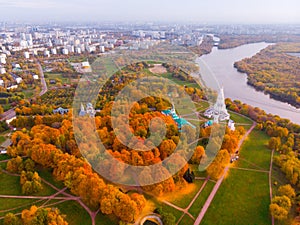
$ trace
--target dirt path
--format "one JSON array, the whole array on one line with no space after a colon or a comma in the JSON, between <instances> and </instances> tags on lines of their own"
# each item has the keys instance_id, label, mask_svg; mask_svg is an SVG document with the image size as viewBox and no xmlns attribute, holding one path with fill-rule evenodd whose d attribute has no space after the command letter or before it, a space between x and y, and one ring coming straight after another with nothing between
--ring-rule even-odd
<instances>
[{"instance_id":1,"label":"dirt path","mask_svg":"<svg viewBox=\"0 0 300 225\"><path fill-rule=\"evenodd\" d=\"M269 173L269 171L263 170L252 169L239 167L231 167L231 169L235 169L247 171L260 172L265 173Z\"/></svg>"}]
</instances>

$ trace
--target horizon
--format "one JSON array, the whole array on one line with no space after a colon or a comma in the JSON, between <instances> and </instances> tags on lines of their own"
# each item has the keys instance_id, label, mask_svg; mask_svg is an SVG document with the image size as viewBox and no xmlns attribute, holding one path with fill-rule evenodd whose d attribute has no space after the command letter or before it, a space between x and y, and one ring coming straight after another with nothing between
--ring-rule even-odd
<instances>
[{"instance_id":1,"label":"horizon","mask_svg":"<svg viewBox=\"0 0 300 225\"><path fill-rule=\"evenodd\" d=\"M4 0L0 0L0 5L3 10L0 16L0 21L13 21L17 22L21 21L46 23L44 22L80 22L87 23L108 21L113 22L123 21L124 22L140 22L157 21L178 23L183 22L209 24L300 24L300 16L299 12L300 4L297 0L289 0L284 3L278 0L273 1L267 0L262 3L258 0L254 0L250 2L242 2L235 0L229 0L225 2L221 0L216 0L213 2L192 0L185 2L177 0L160 2L157 0L142 3L136 0L130 0L125 3L118 0L107 1L101 0L92 0L83 5L81 0L67 0L63 2L56 0L29 0L25 2L20 0L12 0L8 2Z\"/></svg>"}]
</instances>

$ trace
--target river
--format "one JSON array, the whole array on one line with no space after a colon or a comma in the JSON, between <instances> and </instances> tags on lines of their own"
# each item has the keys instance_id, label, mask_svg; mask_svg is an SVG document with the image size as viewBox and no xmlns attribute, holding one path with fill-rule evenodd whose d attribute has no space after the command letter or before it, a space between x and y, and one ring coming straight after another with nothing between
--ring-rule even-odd
<instances>
[{"instance_id":1,"label":"river","mask_svg":"<svg viewBox=\"0 0 300 225\"><path fill-rule=\"evenodd\" d=\"M294 123L300 124L300 110L288 104L273 99L261 92L256 91L253 87L247 85L247 74L238 72L236 68L234 68L234 62L242 60L242 59L251 57L271 44L263 43L255 43L241 46L231 49L219 49L215 46L211 53L198 58L196 62L199 64L200 68L201 77L207 87L217 90L221 87L224 87L224 96L230 98L233 100L239 100L252 106L261 108L267 112L281 117L290 119Z\"/></svg>"}]
</instances>

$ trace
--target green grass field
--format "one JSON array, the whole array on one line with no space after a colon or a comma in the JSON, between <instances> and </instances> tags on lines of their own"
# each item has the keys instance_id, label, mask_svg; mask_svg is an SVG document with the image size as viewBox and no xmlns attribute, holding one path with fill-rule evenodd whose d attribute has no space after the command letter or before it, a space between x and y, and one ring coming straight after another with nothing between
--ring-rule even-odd
<instances>
[{"instance_id":1,"label":"green grass field","mask_svg":"<svg viewBox=\"0 0 300 225\"><path fill-rule=\"evenodd\" d=\"M176 222L178 221L181 216L182 216L183 212L180 211L172 207L165 204L162 204L162 209L164 212L171 213L175 216L176 220Z\"/></svg>"},{"instance_id":2,"label":"green grass field","mask_svg":"<svg viewBox=\"0 0 300 225\"><path fill-rule=\"evenodd\" d=\"M235 123L250 124L251 126L253 122L248 118L237 114L233 112L229 112L230 116L230 117L234 122L235 120Z\"/></svg>"},{"instance_id":3,"label":"green grass field","mask_svg":"<svg viewBox=\"0 0 300 225\"><path fill-rule=\"evenodd\" d=\"M271 219L269 213L269 206L270 202L268 182L268 174L264 173L231 169L227 178L223 182L206 214L202 221L201 225L234 225L232 224L241 225L266 225L271 224Z\"/></svg>"},{"instance_id":4,"label":"green grass field","mask_svg":"<svg viewBox=\"0 0 300 225\"><path fill-rule=\"evenodd\" d=\"M61 82L61 84L70 84L70 80L68 78L64 77L63 77L61 73L45 73L45 79L48 83L48 84L50 87L58 85L56 84L51 84L48 82L52 79L59 79Z\"/></svg>"},{"instance_id":5,"label":"green grass field","mask_svg":"<svg viewBox=\"0 0 300 225\"><path fill-rule=\"evenodd\" d=\"M175 83L181 86L185 86L184 85L188 87L199 88L200 88L198 84L196 83L192 83L188 81L183 81L179 79L172 77L172 74L168 72L168 73L158 75L154 75L157 76L162 77L174 82Z\"/></svg>"},{"instance_id":6,"label":"green grass field","mask_svg":"<svg viewBox=\"0 0 300 225\"><path fill-rule=\"evenodd\" d=\"M246 141L244 143L240 152L240 157L241 159L237 162L235 166L245 168L260 169L265 170L269 170L270 164L271 154L271 150L268 149L267 146L269 138L264 132L260 131L254 129L248 137Z\"/></svg>"},{"instance_id":7,"label":"green grass field","mask_svg":"<svg viewBox=\"0 0 300 225\"><path fill-rule=\"evenodd\" d=\"M208 225L212 224L217 225L231 225L235 224L240 225L246 224L253 225L264 225L271 224L271 218L269 214L269 207L270 201L269 192L268 173L262 172L248 171L231 168L228 175L223 182L207 212L201 224L202 225ZM269 137L261 131L253 130L253 131L243 145L240 152L241 158L248 161L239 160L234 166L252 169L265 170L269 170L271 155L271 151L266 147Z\"/></svg>"},{"instance_id":8,"label":"green grass field","mask_svg":"<svg viewBox=\"0 0 300 225\"><path fill-rule=\"evenodd\" d=\"M200 212L203 206L212 190L215 184L214 182L208 181L205 187L200 194L189 210L190 213L196 218Z\"/></svg>"},{"instance_id":9,"label":"green grass field","mask_svg":"<svg viewBox=\"0 0 300 225\"><path fill-rule=\"evenodd\" d=\"M173 199L175 200L168 201L175 205L180 207L184 209L185 208L187 207L192 200L196 194L200 189L204 182L204 180L195 180L193 186L194 186L192 191L187 195L181 195L179 190L178 192L179 192L178 194L174 193L173 194L177 196L179 195L181 197L177 197Z\"/></svg>"},{"instance_id":10,"label":"green grass field","mask_svg":"<svg viewBox=\"0 0 300 225\"><path fill-rule=\"evenodd\" d=\"M180 222L179 221L179 225L189 225L194 223L194 220L187 215L184 215L184 216Z\"/></svg>"}]
</instances>

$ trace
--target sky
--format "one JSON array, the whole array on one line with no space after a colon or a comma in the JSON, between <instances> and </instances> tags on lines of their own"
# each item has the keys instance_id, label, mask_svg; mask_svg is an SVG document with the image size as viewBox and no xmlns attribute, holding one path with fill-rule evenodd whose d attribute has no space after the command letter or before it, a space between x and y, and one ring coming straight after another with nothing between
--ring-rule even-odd
<instances>
[{"instance_id":1,"label":"sky","mask_svg":"<svg viewBox=\"0 0 300 225\"><path fill-rule=\"evenodd\" d=\"M300 1L298 0L234 0L0 0L0 21L28 21L37 22L58 21L67 22L71 21L76 22L126 21L141 21L184 22L186 21L208 23L294 23L300 24Z\"/></svg>"}]
</instances>

